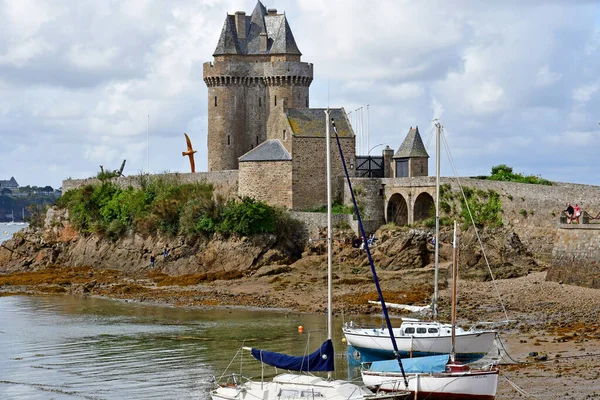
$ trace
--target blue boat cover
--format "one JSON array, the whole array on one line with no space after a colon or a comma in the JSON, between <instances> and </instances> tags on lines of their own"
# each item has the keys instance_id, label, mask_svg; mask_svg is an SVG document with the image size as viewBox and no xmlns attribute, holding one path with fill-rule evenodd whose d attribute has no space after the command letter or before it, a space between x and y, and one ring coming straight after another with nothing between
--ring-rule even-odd
<instances>
[{"instance_id":1,"label":"blue boat cover","mask_svg":"<svg viewBox=\"0 0 600 400\"><path fill-rule=\"evenodd\" d=\"M444 372L449 359L448 353L443 355L439 355L413 358L406 358L402 359L402 363L405 373L431 373ZM398 361L394 359L395 360L373 361L369 370L380 372L400 372Z\"/></svg>"},{"instance_id":2,"label":"blue boat cover","mask_svg":"<svg viewBox=\"0 0 600 400\"><path fill-rule=\"evenodd\" d=\"M307 356L290 356L285 354L273 352L252 348L251 353L256 359L271 366L293 371L312 372L323 372L334 371L334 350L332 342L329 338L317 351Z\"/></svg>"}]
</instances>

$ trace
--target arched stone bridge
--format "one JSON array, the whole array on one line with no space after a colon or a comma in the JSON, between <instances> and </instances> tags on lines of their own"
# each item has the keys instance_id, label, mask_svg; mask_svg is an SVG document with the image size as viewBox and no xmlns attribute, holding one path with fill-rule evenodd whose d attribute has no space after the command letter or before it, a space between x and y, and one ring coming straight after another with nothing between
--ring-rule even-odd
<instances>
[{"instance_id":1,"label":"arched stone bridge","mask_svg":"<svg viewBox=\"0 0 600 400\"><path fill-rule=\"evenodd\" d=\"M398 226L409 224L428 219L431 215L431 211L435 204L435 178L428 177L424 177L419 179L386 179L386 183L383 188L385 212L385 221L388 223L393 222Z\"/></svg>"}]
</instances>

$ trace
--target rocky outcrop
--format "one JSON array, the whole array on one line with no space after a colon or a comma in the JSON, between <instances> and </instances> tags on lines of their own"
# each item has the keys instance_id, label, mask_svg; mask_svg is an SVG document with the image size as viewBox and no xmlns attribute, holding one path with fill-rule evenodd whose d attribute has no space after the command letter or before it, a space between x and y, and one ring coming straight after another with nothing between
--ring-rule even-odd
<instances>
[{"instance_id":1,"label":"rocky outcrop","mask_svg":"<svg viewBox=\"0 0 600 400\"><path fill-rule=\"evenodd\" d=\"M202 238L191 240L181 237L169 238L161 236L142 237L138 234L132 233L114 242L96 235L81 236L77 233L68 220L68 213L53 209L48 212L44 228L36 230L28 228L18 233L10 240L0 245L0 272L11 272L43 268L53 265L72 266L89 266L95 269L111 269L133 274L148 270L150 266L149 258L153 252L156 257L158 270L171 275L181 275L208 272L228 272L233 270L250 273L266 264L291 264L301 253L289 246L279 246L276 236L269 234L256 235L250 238L214 236L210 239ZM165 246L170 249L169 256L163 258L163 250Z\"/></svg>"},{"instance_id":2,"label":"rocky outcrop","mask_svg":"<svg viewBox=\"0 0 600 400\"><path fill-rule=\"evenodd\" d=\"M169 238L161 236L145 237L132 233L114 242L96 235L81 236L73 229L66 212L53 209L48 212L44 229L22 231L0 246L0 272L24 271L58 265L69 267L86 266L102 270L110 269L133 275L150 272L149 256L154 252L157 259L157 271L173 276L205 273L212 276L245 277L257 278L284 274L290 282L297 280L289 276L296 274L302 279L308 271L321 271L326 263L326 241L314 241L279 244L276 235L265 234L248 237L224 237L220 235L192 240L181 237ZM526 275L531 271L544 269L544 265L539 265L515 232L505 229L483 230L479 233L485 252L485 256L473 229L467 229L461 233L459 260L461 278L482 281L490 279L487 260L496 278L511 278ZM411 276L415 283L432 283L433 246L431 242L433 231L405 228L382 228L375 234L376 239L371 248L373 260L386 279ZM370 282L370 274L364 250L352 246L353 233L349 231L337 231L334 249L335 263L339 265L339 277L347 281ZM452 256L452 232L448 226L440 231L440 261L443 270L440 276L443 281L448 274L446 269ZM168 258L163 257L162 250L166 245L171 249Z\"/></svg>"}]
</instances>

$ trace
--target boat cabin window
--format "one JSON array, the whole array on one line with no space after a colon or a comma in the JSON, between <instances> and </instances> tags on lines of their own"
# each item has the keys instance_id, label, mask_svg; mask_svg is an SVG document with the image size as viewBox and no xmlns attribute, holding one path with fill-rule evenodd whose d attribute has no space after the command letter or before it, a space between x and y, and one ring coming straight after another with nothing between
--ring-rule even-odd
<instances>
[{"instance_id":1,"label":"boat cabin window","mask_svg":"<svg viewBox=\"0 0 600 400\"><path fill-rule=\"evenodd\" d=\"M436 328L428 328L428 333L438 333L438 329Z\"/></svg>"},{"instance_id":2,"label":"boat cabin window","mask_svg":"<svg viewBox=\"0 0 600 400\"><path fill-rule=\"evenodd\" d=\"M308 391L302 391L301 393L301 397L308 397L306 398L315 397L324 397L324 395L322 393L314 391L315 390L312 390Z\"/></svg>"},{"instance_id":3,"label":"boat cabin window","mask_svg":"<svg viewBox=\"0 0 600 400\"><path fill-rule=\"evenodd\" d=\"M324 397L324 395L320 392L312 390L306 390L298 391L300 390L281 389L278 395L279 398L311 398Z\"/></svg>"},{"instance_id":4,"label":"boat cabin window","mask_svg":"<svg viewBox=\"0 0 600 400\"><path fill-rule=\"evenodd\" d=\"M413 327L408 327L405 329L405 333L408 334L414 334L415 332L415 328Z\"/></svg>"},{"instance_id":5,"label":"boat cabin window","mask_svg":"<svg viewBox=\"0 0 600 400\"><path fill-rule=\"evenodd\" d=\"M417 329L417 333L422 334L426 333L427 331L427 329L423 327L418 327Z\"/></svg>"}]
</instances>

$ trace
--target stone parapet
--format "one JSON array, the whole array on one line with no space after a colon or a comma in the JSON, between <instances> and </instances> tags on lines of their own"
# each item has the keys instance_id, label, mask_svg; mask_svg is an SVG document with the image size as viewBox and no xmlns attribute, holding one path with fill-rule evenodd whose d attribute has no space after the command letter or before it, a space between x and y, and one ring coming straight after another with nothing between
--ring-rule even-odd
<instances>
[{"instance_id":1,"label":"stone parapet","mask_svg":"<svg viewBox=\"0 0 600 400\"><path fill-rule=\"evenodd\" d=\"M182 184L206 182L214 185L215 195L220 195L227 199L231 199L237 197L238 191L238 170L230 170L228 171L202 172L196 173L172 173L148 175L141 175L113 178L112 182L123 189L130 187L138 189L147 183L148 178L152 181L162 180L176 184ZM63 193L75 189L88 185L100 185L101 181L96 178L88 178L86 179L67 179L62 182Z\"/></svg>"},{"instance_id":2,"label":"stone parapet","mask_svg":"<svg viewBox=\"0 0 600 400\"><path fill-rule=\"evenodd\" d=\"M600 288L600 225L592 224L588 225L561 225L557 228L557 232L552 253L552 264L548 271L546 279L551 281L562 282L568 284L593 288Z\"/></svg>"}]
</instances>

